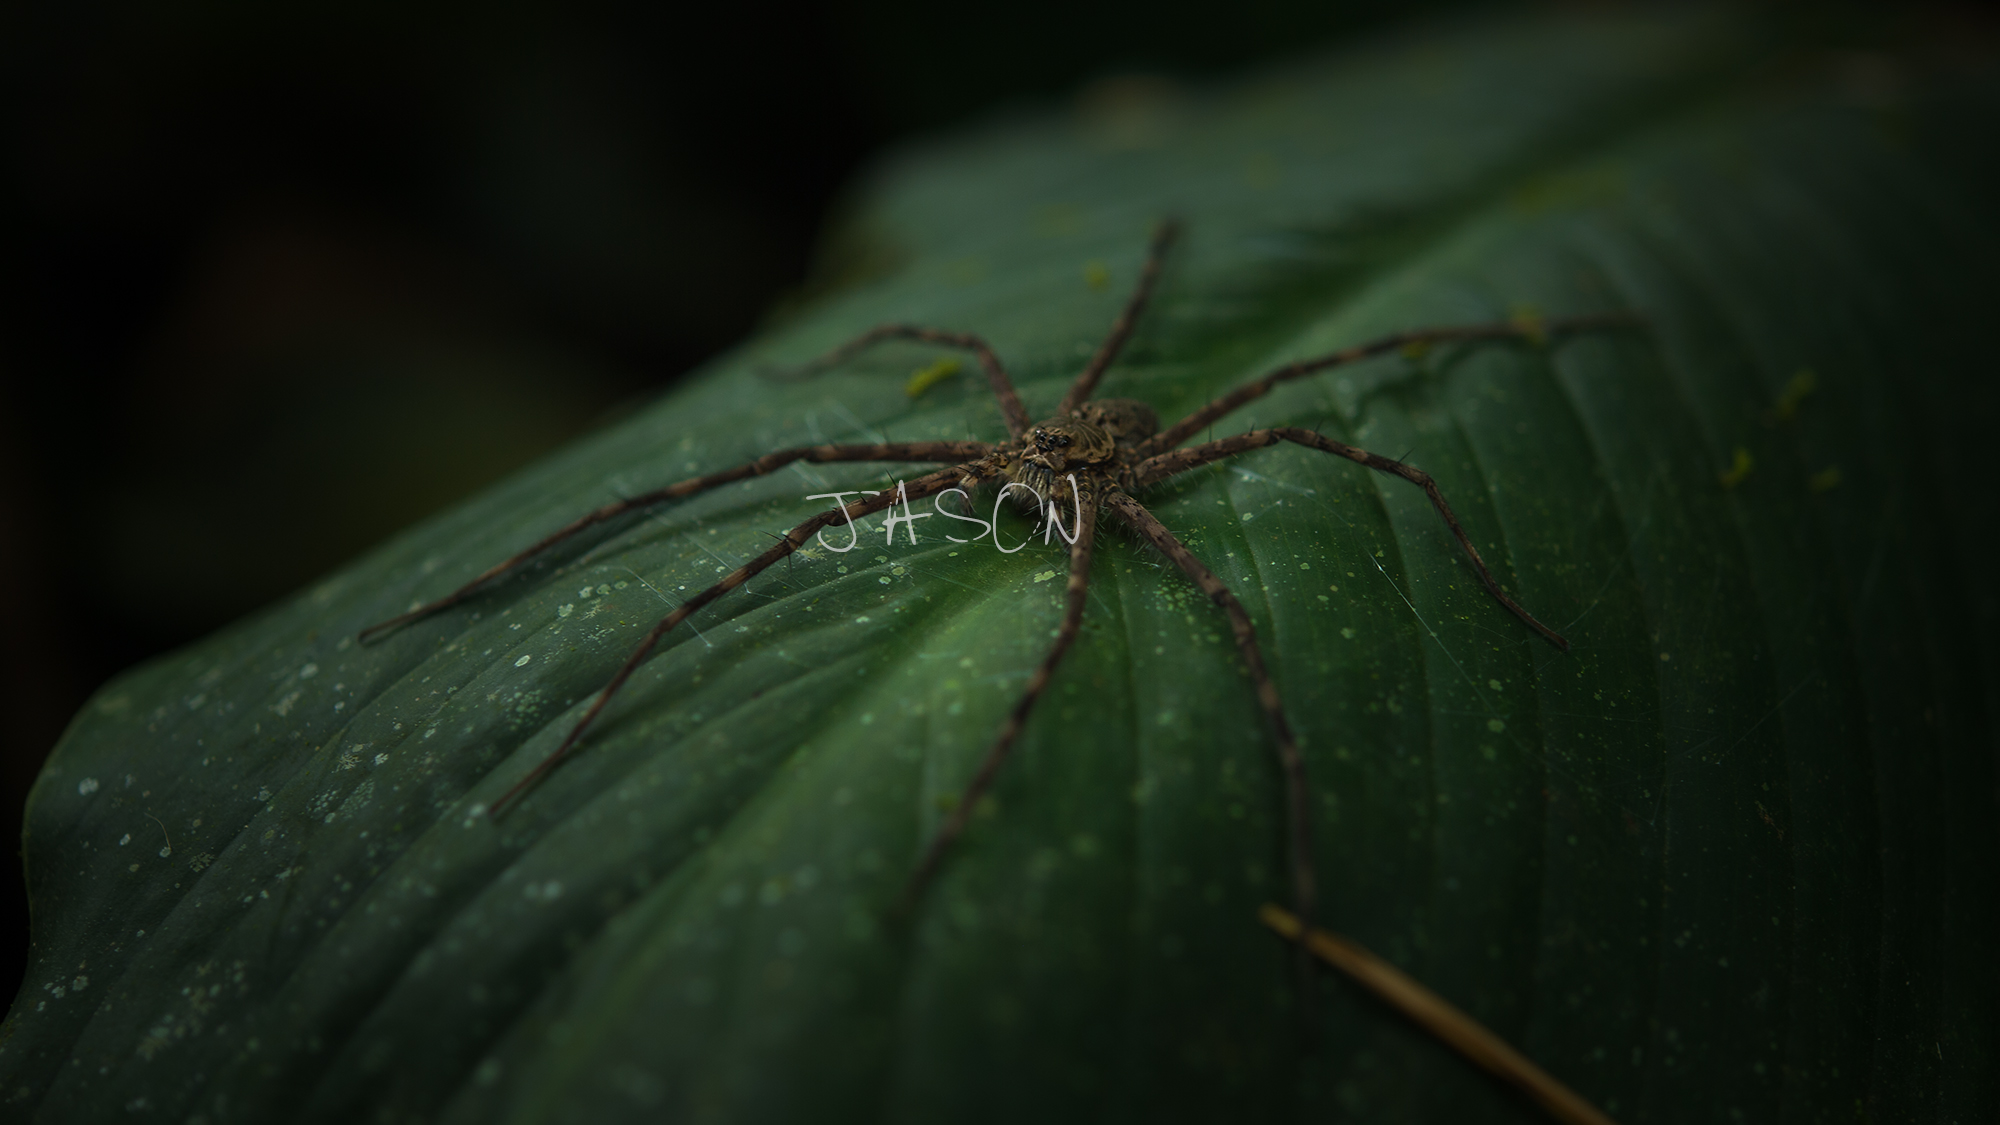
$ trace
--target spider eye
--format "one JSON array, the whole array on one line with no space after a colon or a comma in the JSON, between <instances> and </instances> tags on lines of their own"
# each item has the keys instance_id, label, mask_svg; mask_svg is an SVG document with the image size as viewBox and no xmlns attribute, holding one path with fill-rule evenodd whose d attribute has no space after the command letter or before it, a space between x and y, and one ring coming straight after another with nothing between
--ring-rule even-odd
<instances>
[{"instance_id":1,"label":"spider eye","mask_svg":"<svg viewBox=\"0 0 2000 1125\"><path fill-rule=\"evenodd\" d=\"M1062 447L1070 447L1073 443L1073 439L1067 436L1063 436L1058 439L1058 444Z\"/></svg>"}]
</instances>

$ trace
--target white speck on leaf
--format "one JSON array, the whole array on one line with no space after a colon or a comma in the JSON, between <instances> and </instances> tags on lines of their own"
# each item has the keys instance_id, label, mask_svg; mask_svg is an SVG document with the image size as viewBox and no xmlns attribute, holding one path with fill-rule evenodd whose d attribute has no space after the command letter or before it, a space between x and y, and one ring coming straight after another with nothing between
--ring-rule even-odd
<instances>
[{"instance_id":1,"label":"white speck on leaf","mask_svg":"<svg viewBox=\"0 0 2000 1125\"><path fill-rule=\"evenodd\" d=\"M87 796L99 790L99 782L93 777L88 777L83 779L78 783L77 790L80 795Z\"/></svg>"},{"instance_id":2,"label":"white speck on leaf","mask_svg":"<svg viewBox=\"0 0 2000 1125\"><path fill-rule=\"evenodd\" d=\"M533 658L531 654L524 654L514 662L514 667L522 667L530 663Z\"/></svg>"}]
</instances>

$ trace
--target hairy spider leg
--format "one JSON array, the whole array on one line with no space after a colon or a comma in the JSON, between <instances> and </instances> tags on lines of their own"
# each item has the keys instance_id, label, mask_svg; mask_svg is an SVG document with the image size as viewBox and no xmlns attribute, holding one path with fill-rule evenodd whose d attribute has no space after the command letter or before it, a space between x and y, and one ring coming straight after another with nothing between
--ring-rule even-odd
<instances>
[{"instance_id":1,"label":"hairy spider leg","mask_svg":"<svg viewBox=\"0 0 2000 1125\"><path fill-rule=\"evenodd\" d=\"M1181 229L1177 220L1167 218L1155 227L1140 276L1126 304L1114 322L1106 338L1064 396L1056 411L1058 415L1071 414L1090 398L1102 376L1124 347L1151 297L1166 254L1178 237Z\"/></svg>"},{"instance_id":2,"label":"hairy spider leg","mask_svg":"<svg viewBox=\"0 0 2000 1125\"><path fill-rule=\"evenodd\" d=\"M1006 370L990 345L979 335L904 324L878 325L783 376L791 380L806 379L843 363L870 347L888 340L902 339L972 351L979 361L997 401L1011 438L1018 439L1029 429L1031 422Z\"/></svg>"},{"instance_id":3,"label":"hairy spider leg","mask_svg":"<svg viewBox=\"0 0 2000 1125\"><path fill-rule=\"evenodd\" d=\"M850 521L891 506L903 498L921 499L958 486L970 472L964 465L956 465L918 478L898 490L885 492L822 512L797 525L773 546L706 589L690 597L661 619L648 633L555 750L490 806L495 816L519 795L531 788L566 758L590 725L645 659L664 635L700 609L802 547L816 532L844 519Z\"/></svg>"},{"instance_id":4,"label":"hairy spider leg","mask_svg":"<svg viewBox=\"0 0 2000 1125\"><path fill-rule=\"evenodd\" d=\"M589 528L622 515L672 500L680 499L733 482L767 474L794 462L832 463L866 461L907 461L959 463L976 460L991 453L990 444L972 441L933 441L860 445L826 445L780 450L733 468L693 478L597 508L487 570L448 595L362 630L356 639L364 644L392 629L460 603L506 573Z\"/></svg>"},{"instance_id":5,"label":"hairy spider leg","mask_svg":"<svg viewBox=\"0 0 2000 1125\"><path fill-rule=\"evenodd\" d=\"M1078 498L1080 527L1070 547L1070 565L1065 607L1057 637L1001 727L960 798L933 835L898 902L897 913L907 914L941 863L946 852L966 829L976 804L987 792L1026 724L1027 718L1050 682L1054 670L1077 637L1085 609L1097 524L1097 498L1086 493Z\"/></svg>"},{"instance_id":6,"label":"hairy spider leg","mask_svg":"<svg viewBox=\"0 0 2000 1125\"><path fill-rule=\"evenodd\" d=\"M1311 856L1305 767L1278 692L1268 672L1256 640L1254 625L1244 607L1229 588L1141 503L1122 492L1112 492L1105 504L1143 539L1169 557L1229 618L1239 652L1248 668L1258 700L1277 744L1277 755L1284 779L1287 845L1291 870L1293 914L1310 920L1316 897L1316 878Z\"/></svg>"},{"instance_id":7,"label":"hairy spider leg","mask_svg":"<svg viewBox=\"0 0 2000 1125\"><path fill-rule=\"evenodd\" d=\"M1136 485L1143 487L1188 470L1243 451L1271 446L1288 441L1345 458L1373 470L1398 477L1421 487L1477 571L1492 596L1561 651L1568 651L1571 645L1563 636L1544 624L1504 592L1465 531L1433 478L1427 473L1395 460L1293 426L1255 430L1231 437L1154 456L1134 467Z\"/></svg>"},{"instance_id":8,"label":"hairy spider leg","mask_svg":"<svg viewBox=\"0 0 2000 1125\"><path fill-rule=\"evenodd\" d=\"M1635 314L1616 312L1520 323L1509 322L1453 327L1426 328L1396 333L1329 354L1293 361L1214 400L1141 444L1136 453L1147 456L1176 447L1208 425L1249 402L1267 394L1281 383L1400 349L1440 343L1516 339L1539 342L1558 335L1603 328L1643 326L1644 320Z\"/></svg>"}]
</instances>

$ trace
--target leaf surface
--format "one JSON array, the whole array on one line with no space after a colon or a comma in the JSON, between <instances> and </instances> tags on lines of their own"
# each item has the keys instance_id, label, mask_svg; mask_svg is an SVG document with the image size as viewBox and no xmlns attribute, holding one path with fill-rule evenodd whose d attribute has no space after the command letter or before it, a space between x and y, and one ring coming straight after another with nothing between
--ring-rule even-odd
<instances>
[{"instance_id":1,"label":"leaf surface","mask_svg":"<svg viewBox=\"0 0 2000 1125\"><path fill-rule=\"evenodd\" d=\"M26 840L36 957L0 1045L0 1100L42 1120L308 1121L1532 1119L1531 1109L1340 980L1320 979L1305 1036L1286 949L1254 919L1285 891L1277 767L1225 619L1163 559L1116 533L1102 541L1085 628L993 794L907 926L885 910L1051 639L1067 564L1023 517L998 515L1008 555L933 516L886 543L880 519L763 574L668 637L569 762L503 818L476 815L552 749L653 621L823 505L806 494L887 487L921 466L804 467L721 489L590 535L469 604L360 647L358 629L447 591L590 507L793 444L1004 435L979 379L949 378L913 401L902 388L934 351L890 346L805 384L764 379L886 319L981 332L1011 366L1031 412L1050 410L1121 304L1158 217L1188 222L1154 307L1103 388L1175 416L1276 365L1409 327L1636 309L1648 328L1387 357L1291 384L1218 426L1302 425L1434 473L1506 586L1575 643L1557 654L1489 599L1418 491L1289 445L1181 476L1142 497L1249 605L1307 757L1323 920L1409 970L1622 1120L1992 1116L1996 1041L1993 597L1971 583L1993 555L1975 458L1996 397L1982 324L1994 299L1993 156L1963 144L1996 121L1992 70L1820 55L1698 11L1527 19L1435 29L1211 90L1000 124L901 155L863 193L847 239L876 272L775 327L637 415L409 533L294 599L112 683L76 719L32 796Z\"/></svg>"}]
</instances>

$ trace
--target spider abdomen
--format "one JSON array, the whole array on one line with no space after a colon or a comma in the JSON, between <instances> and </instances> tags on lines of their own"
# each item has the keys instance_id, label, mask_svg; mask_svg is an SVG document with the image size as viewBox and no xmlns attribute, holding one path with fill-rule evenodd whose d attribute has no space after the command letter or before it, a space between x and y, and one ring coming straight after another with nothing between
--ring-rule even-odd
<instances>
[{"instance_id":1,"label":"spider abdomen","mask_svg":"<svg viewBox=\"0 0 2000 1125\"><path fill-rule=\"evenodd\" d=\"M1076 415L1104 432L1118 449L1128 450L1156 434L1159 428L1156 412L1147 404L1137 399L1107 399L1086 403L1077 409Z\"/></svg>"}]
</instances>

